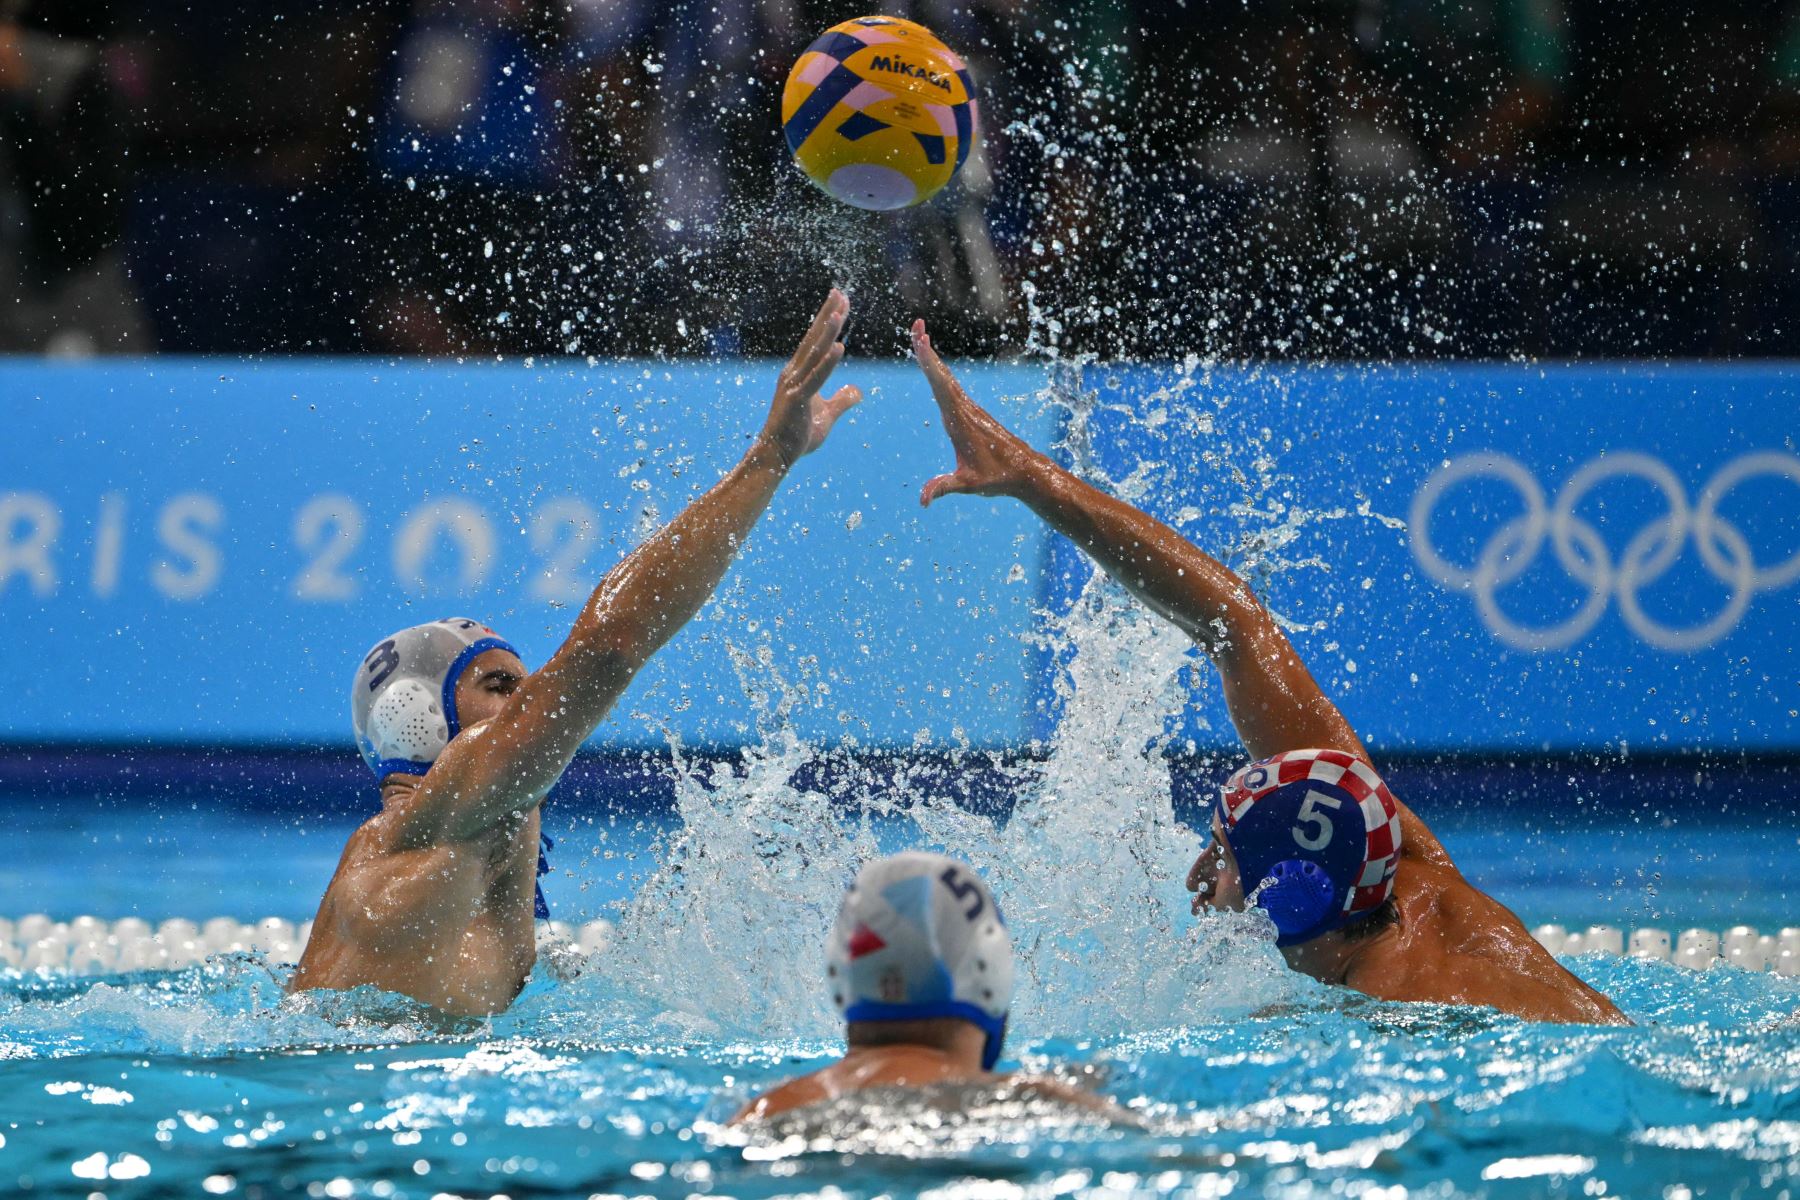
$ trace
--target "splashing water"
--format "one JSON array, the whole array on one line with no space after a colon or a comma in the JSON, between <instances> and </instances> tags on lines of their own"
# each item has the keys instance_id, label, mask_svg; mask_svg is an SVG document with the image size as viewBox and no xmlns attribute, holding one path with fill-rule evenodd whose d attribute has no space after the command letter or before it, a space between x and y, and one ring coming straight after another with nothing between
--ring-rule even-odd
<instances>
[{"instance_id":1,"label":"splashing water","mask_svg":"<svg viewBox=\"0 0 1800 1200\"><path fill-rule=\"evenodd\" d=\"M845 882L873 851L868 808L839 813L825 794L796 787L793 777L815 757L783 717L793 698L765 645L757 655L732 648L740 677L749 686L754 672L767 673L769 687L748 686L764 737L742 754L737 764L716 763L706 773L676 754L678 826L658 871L629 906L606 970L654 1002L710 1031L753 1036L826 1035L836 1024L826 1002L823 974L822 932L833 918Z\"/></svg>"},{"instance_id":2,"label":"splashing water","mask_svg":"<svg viewBox=\"0 0 1800 1200\"><path fill-rule=\"evenodd\" d=\"M1075 1028L1102 1035L1183 1024L1202 1014L1241 1013L1318 990L1280 963L1260 914L1189 915L1183 878L1201 840L1175 818L1165 750L1196 678L1189 640L1094 574L1066 613L1048 616L1042 641L1056 658L1059 722L1043 761L996 765L977 751L959 749L951 762L999 772L1014 800L1009 821L973 811L937 793L919 771L879 780L847 757L803 744L785 718L797 698L766 646L733 652L741 683L757 714L760 739L735 762L700 768L677 756L679 824L656 875L629 907L606 972L675 1020L710 1033L765 1037L831 1037L838 1025L825 1000L822 941L848 878L881 848L925 844L965 858L987 874L1006 912L1021 964L1014 1028L1042 1035ZM1252 439L1249 468L1214 472L1243 497L1218 504L1242 529L1236 548L1266 574L1312 567L1286 554L1316 513L1267 500L1281 483L1273 453ZM1042 398L1070 414L1061 447L1082 473L1129 498L1159 488L1174 464L1140 460L1125 480L1109 480L1091 451L1090 428L1100 396L1083 385L1082 362L1060 363ZM1155 430L1194 411L1192 394L1201 386L1192 364L1139 409L1111 403L1110 411ZM796 782L807 767L830 760L840 781L831 794ZM1220 466L1235 461L1232 447L1215 442Z\"/></svg>"},{"instance_id":3,"label":"splashing water","mask_svg":"<svg viewBox=\"0 0 1800 1200\"><path fill-rule=\"evenodd\" d=\"M1187 915L1182 875L1201 838L1175 817L1167 752L1190 693L1210 687L1182 635L1093 575L1045 623L1043 648L1055 666L1058 722L1039 759L1014 761L962 746L949 764L1001 775L1012 796L1010 820L954 801L933 770L904 759L895 769L804 743L788 719L811 680L778 660L768 638L733 648L741 687L757 718L754 743L731 762L707 762L676 747L677 823L656 849L657 870L622 913L615 945L589 960L548 959L510 1011L490 1021L443 1022L398 998L369 992L283 997L283 970L242 956L177 973L65 981L8 974L0 982L0 1057L8 1060L9 1094L0 1103L0 1169L46 1194L88 1194L98 1182L144 1178L166 1191L395 1197L545 1192L887 1195L978 1186L1045 1191L1364 1192L1410 1178L1442 1180L1445 1194L1651 1193L1677 1180L1697 1192L1791 1185L1800 1135L1795 981L1720 969L1701 977L1664 964L1593 958L1571 964L1641 1021L1637 1028L1575 1031L1520 1023L1485 1011L1369 1002L1285 971L1260 914ZM1009 1055L1034 1070L1061 1064L1137 1113L1145 1131L1107 1130L1002 1102L957 1119L900 1105L886 1122L856 1124L828 1111L794 1139L761 1140L721 1126L743 1101L779 1079L824 1065L841 1045L823 979L822 940L850 874L877 852L922 843L964 856L986 872L1008 914L1022 969ZM1205 370L1190 365L1160 398L1134 407L1100 399L1063 371L1043 398L1068 410L1063 451L1085 475L1124 495L1180 495L1182 527L1205 522L1222 554L1260 579L1317 570L1303 539L1330 519L1379 519L1355 506L1308 511L1284 494L1277 439L1235 429L1232 397L1205 394ZM1155 456L1110 479L1092 422L1122 418L1149 426L1210 421L1205 477Z\"/></svg>"}]
</instances>

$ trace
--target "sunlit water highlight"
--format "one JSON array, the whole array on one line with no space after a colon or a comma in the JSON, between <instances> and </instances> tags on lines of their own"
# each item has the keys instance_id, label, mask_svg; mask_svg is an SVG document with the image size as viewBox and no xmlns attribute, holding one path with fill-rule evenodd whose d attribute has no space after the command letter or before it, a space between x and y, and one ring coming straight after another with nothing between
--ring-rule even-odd
<instances>
[{"instance_id":1,"label":"sunlit water highlight","mask_svg":"<svg viewBox=\"0 0 1800 1200\"><path fill-rule=\"evenodd\" d=\"M1621 959L1578 959L1576 970L1619 998L1640 1026L1592 1031L1528 1025L1479 1011L1386 1005L1269 978L1254 951L1218 955L1216 973L1282 998L1251 1012L1198 1000L1137 1033L1059 1039L1029 1020L1014 1051L1031 1068L1064 1064L1140 1115L1146 1129L1123 1131L991 1099L966 1120L892 1107L872 1122L862 1109L816 1115L809 1129L748 1138L719 1126L757 1087L828 1060L831 1038L805 1035L743 1037L727 1027L774 1024L771 1016L670 1014L599 963L575 978L536 980L509 1014L474 1028L445 1029L380 996L282 999L277 974L256 961L224 962L162 978L120 979L63 990L14 982L0 997L7 1085L0 1103L1 1161L9 1185L41 1193L140 1192L407 1196L565 1193L890 1194L943 1187L964 1196L1196 1190L1209 1194L1359 1194L1396 1185L1441 1194L1653 1194L1678 1183L1698 1194L1776 1193L1793 1186L1800 1143L1800 983L1720 968L1700 977L1669 965Z\"/></svg>"}]
</instances>

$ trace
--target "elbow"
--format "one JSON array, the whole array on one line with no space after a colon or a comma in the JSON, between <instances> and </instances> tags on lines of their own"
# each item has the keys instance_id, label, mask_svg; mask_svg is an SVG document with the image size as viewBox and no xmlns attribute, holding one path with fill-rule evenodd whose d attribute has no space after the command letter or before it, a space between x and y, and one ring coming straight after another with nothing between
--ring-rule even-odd
<instances>
[{"instance_id":1,"label":"elbow","mask_svg":"<svg viewBox=\"0 0 1800 1200\"><path fill-rule=\"evenodd\" d=\"M647 634L631 629L614 629L600 637L583 640L576 650L575 676L585 688L607 691L615 691L629 681L647 662L654 652L657 644Z\"/></svg>"}]
</instances>

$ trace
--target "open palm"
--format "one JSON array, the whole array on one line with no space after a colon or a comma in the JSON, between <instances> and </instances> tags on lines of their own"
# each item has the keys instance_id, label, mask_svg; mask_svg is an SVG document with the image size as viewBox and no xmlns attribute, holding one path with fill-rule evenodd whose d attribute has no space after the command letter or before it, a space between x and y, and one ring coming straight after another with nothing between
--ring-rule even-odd
<instances>
[{"instance_id":1,"label":"open palm","mask_svg":"<svg viewBox=\"0 0 1800 1200\"><path fill-rule=\"evenodd\" d=\"M863 399L859 387L846 384L827 399L819 392L844 355L845 347L838 339L849 310L849 300L840 290L833 288L780 376L763 436L776 447L788 464L821 446L838 419Z\"/></svg>"},{"instance_id":2,"label":"open palm","mask_svg":"<svg viewBox=\"0 0 1800 1200\"><path fill-rule=\"evenodd\" d=\"M955 471L928 479L921 492L921 504L927 506L942 495L961 493L985 495L1010 495L1022 479L1024 467L1033 451L990 414L974 403L935 352L923 320L917 320L911 329L914 354L929 382L956 459Z\"/></svg>"}]
</instances>

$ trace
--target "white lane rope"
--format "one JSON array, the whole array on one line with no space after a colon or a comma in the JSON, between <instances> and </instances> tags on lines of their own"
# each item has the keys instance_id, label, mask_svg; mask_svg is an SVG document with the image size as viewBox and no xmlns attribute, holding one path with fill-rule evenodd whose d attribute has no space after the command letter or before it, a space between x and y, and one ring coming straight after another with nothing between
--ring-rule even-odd
<instances>
[{"instance_id":1,"label":"white lane rope","mask_svg":"<svg viewBox=\"0 0 1800 1200\"><path fill-rule=\"evenodd\" d=\"M278 963L297 962L313 925L270 916L247 924L223 915L198 922L175 917L155 925L136 917L107 921L87 915L61 923L44 914L30 914L14 919L0 918L0 972L87 975L180 969L223 954L251 952ZM1673 933L1661 928L1639 928L1629 932L1606 924L1571 930L1555 923L1534 927L1532 936L1558 957L1597 953L1652 959L1699 971L1722 964L1746 970L1800 978L1800 927L1787 927L1769 934L1743 924L1721 931L1693 928ZM564 948L584 954L601 953L610 943L615 929L609 921L597 920L578 925L559 921L537 922L539 952L548 953Z\"/></svg>"},{"instance_id":2,"label":"white lane rope","mask_svg":"<svg viewBox=\"0 0 1800 1200\"><path fill-rule=\"evenodd\" d=\"M1635 928L1628 937L1617 927L1599 924L1572 931L1559 924L1544 924L1531 930L1536 940L1560 958L1592 952L1667 961L1693 970L1705 970L1720 963L1754 972L1769 972L1788 977L1800 977L1800 927L1785 927L1775 934L1765 934L1748 925L1738 925L1723 931L1689 928L1672 937L1669 931L1657 928Z\"/></svg>"},{"instance_id":3,"label":"white lane rope","mask_svg":"<svg viewBox=\"0 0 1800 1200\"><path fill-rule=\"evenodd\" d=\"M226 953L257 953L276 963L296 963L312 931L311 920L298 924L277 916L246 923L222 915L197 922L177 917L155 925L134 916L111 921L83 915L63 923L42 914L30 914L14 919L0 918L0 972L89 975L180 969ZM537 922L537 939L540 953L566 947L588 955L605 949L612 939L612 923L598 920L579 925L558 921Z\"/></svg>"}]
</instances>

